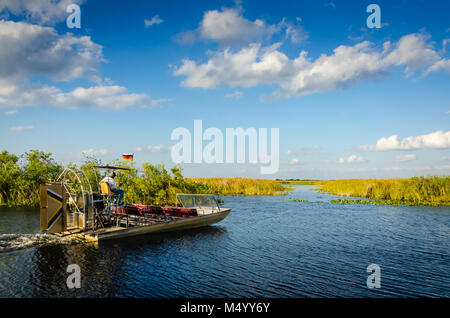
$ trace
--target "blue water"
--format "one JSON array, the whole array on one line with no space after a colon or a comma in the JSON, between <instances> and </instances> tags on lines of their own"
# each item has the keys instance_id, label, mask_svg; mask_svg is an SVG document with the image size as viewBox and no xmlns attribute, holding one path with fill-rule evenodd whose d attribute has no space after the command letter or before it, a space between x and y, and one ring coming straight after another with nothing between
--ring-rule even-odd
<instances>
[{"instance_id":1,"label":"blue water","mask_svg":"<svg viewBox=\"0 0 450 318\"><path fill-rule=\"evenodd\" d=\"M311 191L311 186L296 186L296 190L285 196L225 197L225 206L233 208L231 214L223 221L214 226L180 232L151 235L95 245L69 241L59 241L45 235L37 235L39 228L39 210L0 209L0 297L257 297L450 297L450 208L332 204L327 201L336 197ZM69 275L66 271L68 264L78 264L81 269L81 289L69 289L65 282ZM369 274L366 270L369 264L378 264L381 269L381 289L369 289L365 283ZM326 201L324 203L294 202L289 198Z\"/></svg>"}]
</instances>

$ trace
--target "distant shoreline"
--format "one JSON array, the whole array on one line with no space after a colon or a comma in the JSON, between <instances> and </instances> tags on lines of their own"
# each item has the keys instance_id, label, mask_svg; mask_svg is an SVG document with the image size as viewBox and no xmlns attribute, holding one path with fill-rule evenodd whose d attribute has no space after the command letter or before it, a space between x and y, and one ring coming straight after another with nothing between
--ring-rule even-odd
<instances>
[{"instance_id":1,"label":"distant shoreline","mask_svg":"<svg viewBox=\"0 0 450 318\"><path fill-rule=\"evenodd\" d=\"M349 179L322 181L314 180L278 180L281 184L300 185L316 185L318 191L345 197L354 197L374 199L377 204L400 205L400 204L411 205L438 206L450 206L450 176L445 177L434 176L430 177L415 177L404 179ZM346 204L358 204L362 200L348 200L342 199L332 203Z\"/></svg>"},{"instance_id":2,"label":"distant shoreline","mask_svg":"<svg viewBox=\"0 0 450 318\"><path fill-rule=\"evenodd\" d=\"M238 177L220 178L187 178L182 175L181 167L177 166L167 169L163 164L155 165L144 163L141 169L136 168L134 163L127 163L117 160L110 163L128 168L128 170L118 170L116 181L125 192L125 202L155 205L176 205L176 193L261 196L266 195L286 195L293 189L291 185L315 185L319 191L345 197L369 198L395 205L402 204L415 205L450 206L450 176L415 177L406 179L349 179L320 181L322 180L304 180L298 179L274 180ZM51 153L36 150L32 150L22 155L16 155L4 150L0 153L0 206L18 207L25 206L39 206L40 198L39 189L41 184L55 180L64 167L53 160ZM98 183L109 171L99 171L96 167L97 161L87 161L79 167L85 174L94 192L98 190ZM348 199L346 203L353 203L358 201ZM67 167L77 167L73 163Z\"/></svg>"}]
</instances>

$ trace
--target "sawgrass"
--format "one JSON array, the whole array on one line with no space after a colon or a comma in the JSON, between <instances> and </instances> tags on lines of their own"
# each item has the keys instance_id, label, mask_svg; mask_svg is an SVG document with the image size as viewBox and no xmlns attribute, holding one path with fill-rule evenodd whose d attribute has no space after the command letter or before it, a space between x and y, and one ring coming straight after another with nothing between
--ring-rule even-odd
<instances>
[{"instance_id":1,"label":"sawgrass","mask_svg":"<svg viewBox=\"0 0 450 318\"><path fill-rule=\"evenodd\" d=\"M355 197L368 198L378 200L383 200L389 204L396 205L400 204L415 205L446 206L450 206L450 176L443 177L433 176L431 177L415 177L407 179L350 179L342 180L320 181L316 183L319 191L346 197ZM347 202L335 202L338 203L357 203L347 200Z\"/></svg>"},{"instance_id":2,"label":"sawgrass","mask_svg":"<svg viewBox=\"0 0 450 318\"><path fill-rule=\"evenodd\" d=\"M321 181L315 180L278 180L276 181L282 184L295 185L314 185L319 184L317 183Z\"/></svg>"},{"instance_id":3,"label":"sawgrass","mask_svg":"<svg viewBox=\"0 0 450 318\"><path fill-rule=\"evenodd\" d=\"M292 189L285 186L280 182L272 180L245 178L187 178L187 182L200 183L206 185L211 193L223 195L282 195L286 194L286 191Z\"/></svg>"}]
</instances>

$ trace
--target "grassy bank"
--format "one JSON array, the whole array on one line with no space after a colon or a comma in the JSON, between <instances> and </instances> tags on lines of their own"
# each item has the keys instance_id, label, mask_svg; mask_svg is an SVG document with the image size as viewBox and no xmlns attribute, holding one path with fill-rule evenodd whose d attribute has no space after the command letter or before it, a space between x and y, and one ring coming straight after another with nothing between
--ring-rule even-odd
<instances>
[{"instance_id":1,"label":"grassy bank","mask_svg":"<svg viewBox=\"0 0 450 318\"><path fill-rule=\"evenodd\" d=\"M291 185L314 185L319 184L317 183L321 181L315 180L275 180L278 182L282 184Z\"/></svg>"},{"instance_id":2,"label":"grassy bank","mask_svg":"<svg viewBox=\"0 0 450 318\"><path fill-rule=\"evenodd\" d=\"M292 189L289 185L316 185L320 191L346 197L357 197L374 199L383 204L408 204L413 205L450 206L450 177L416 177L408 179L357 179L322 181L312 180L273 180L242 178L184 178L178 165L168 170L162 165L153 165L145 162L139 170L133 163L125 163L121 161L114 161L109 164L131 168L131 170L121 170L117 171L116 183L122 183L121 188L125 190L125 198L126 202L162 205L171 205L175 204L176 193L188 193L226 195L276 195L285 194ZM6 151L0 152L0 206L39 206L39 184L54 180L63 167L52 159L51 154L36 150L20 155L11 154ZM93 169L94 165L101 162L88 161L78 167L70 163L69 167L78 168L84 171L89 179L94 191L98 190L98 182L108 171ZM353 203L358 202L353 200L342 200L335 203Z\"/></svg>"},{"instance_id":3,"label":"grassy bank","mask_svg":"<svg viewBox=\"0 0 450 318\"><path fill-rule=\"evenodd\" d=\"M286 194L286 190L290 189L278 181L261 179L241 178L187 178L188 181L205 185L209 188L210 193L224 195L280 195Z\"/></svg>"},{"instance_id":4,"label":"grassy bank","mask_svg":"<svg viewBox=\"0 0 450 318\"><path fill-rule=\"evenodd\" d=\"M320 191L341 196L367 198L379 200L384 200L390 204L426 205L433 206L450 206L450 177L435 177L415 177L407 179L352 179L342 180L320 181L316 183Z\"/></svg>"},{"instance_id":5,"label":"grassy bank","mask_svg":"<svg viewBox=\"0 0 450 318\"><path fill-rule=\"evenodd\" d=\"M131 169L129 170L117 170L116 181L125 192L125 202L159 205L174 205L176 201L176 193L183 193L227 195L272 195L285 194L289 188L274 180L269 180L242 178L184 178L181 169L177 166L167 170L163 164L155 165L144 163L139 169L132 163L126 163L122 161L115 161L106 163ZM11 154L6 151L0 152L0 206L39 206L39 184L54 181L63 167L52 159L51 154L36 150L27 153L20 155ZM94 191L98 191L98 183L109 171L95 169L93 165L106 164L94 160L87 161L80 166L68 163L68 167L82 170L88 178Z\"/></svg>"}]
</instances>

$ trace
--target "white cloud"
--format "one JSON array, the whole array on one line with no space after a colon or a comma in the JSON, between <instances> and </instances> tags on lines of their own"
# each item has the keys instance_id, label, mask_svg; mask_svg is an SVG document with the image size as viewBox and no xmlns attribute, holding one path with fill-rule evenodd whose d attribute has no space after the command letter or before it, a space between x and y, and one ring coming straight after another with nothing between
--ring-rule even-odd
<instances>
[{"instance_id":1,"label":"white cloud","mask_svg":"<svg viewBox=\"0 0 450 318\"><path fill-rule=\"evenodd\" d=\"M336 6L334 2L328 2L324 4L324 6L334 9L336 9Z\"/></svg>"},{"instance_id":2,"label":"white cloud","mask_svg":"<svg viewBox=\"0 0 450 318\"><path fill-rule=\"evenodd\" d=\"M284 97L308 95L314 93L321 93L340 88L348 87L357 81L379 77L385 75L388 69L393 66L404 66L408 75L415 71L428 67L426 74L443 68L432 67L444 61L426 42L427 36L420 34L410 34L403 37L396 43L385 42L382 49L378 49L366 40L353 46L346 46L342 45L336 48L331 55L323 54L314 60L307 57L308 53L304 51L300 52L297 58L290 59L279 50L280 42L268 47L263 47L257 43L253 43L239 50L234 51L228 48L223 51L216 52L206 63L198 64L194 61L189 59L183 60L181 66L174 68L173 75L178 76L186 76L181 85L188 87L207 88L214 88L222 84L226 84L231 87L241 87L246 88L264 84L278 84L280 88L268 96L263 96L264 100Z\"/></svg>"},{"instance_id":3,"label":"white cloud","mask_svg":"<svg viewBox=\"0 0 450 318\"><path fill-rule=\"evenodd\" d=\"M25 126L19 126L11 127L10 130L14 131L19 132L27 130L29 130L33 129L33 126L29 125Z\"/></svg>"},{"instance_id":4,"label":"white cloud","mask_svg":"<svg viewBox=\"0 0 450 318\"><path fill-rule=\"evenodd\" d=\"M160 16L156 15L152 17L151 20L147 20L147 19L144 20L144 24L145 28L147 28L151 26L157 24L155 25L160 24L164 22L164 20L158 17Z\"/></svg>"},{"instance_id":5,"label":"white cloud","mask_svg":"<svg viewBox=\"0 0 450 318\"><path fill-rule=\"evenodd\" d=\"M322 149L322 147L320 146L311 146L307 147L302 147L301 150L306 153L308 154L312 154L319 153Z\"/></svg>"},{"instance_id":6,"label":"white cloud","mask_svg":"<svg viewBox=\"0 0 450 318\"><path fill-rule=\"evenodd\" d=\"M430 74L428 73L443 71L450 73L450 60L448 59L443 59L436 62L428 68L427 69L425 73L425 75Z\"/></svg>"},{"instance_id":7,"label":"white cloud","mask_svg":"<svg viewBox=\"0 0 450 318\"><path fill-rule=\"evenodd\" d=\"M24 22L0 21L0 106L38 106L49 105L57 107L76 108L119 109L134 107L153 107L169 100L167 99L152 100L148 95L128 93L126 88L118 85L107 85L112 81L108 78L101 80L98 71L100 63L104 61L103 57L102 46L95 43L87 36L77 37L71 34L59 35L54 28L35 25ZM79 78L84 78L99 83L95 86L85 88L79 87L66 92L54 86L46 84L30 83L31 78L41 76L46 77L53 81L69 81Z\"/></svg>"},{"instance_id":8,"label":"white cloud","mask_svg":"<svg viewBox=\"0 0 450 318\"><path fill-rule=\"evenodd\" d=\"M448 43L449 45L450 41L450 38L446 39L443 39L442 44L442 50L445 54L446 51L446 47Z\"/></svg>"},{"instance_id":9,"label":"white cloud","mask_svg":"<svg viewBox=\"0 0 450 318\"><path fill-rule=\"evenodd\" d=\"M227 94L225 94L225 98L230 98L239 99L243 97L244 95L244 93L240 91L235 91L235 92Z\"/></svg>"},{"instance_id":10,"label":"white cloud","mask_svg":"<svg viewBox=\"0 0 450 318\"><path fill-rule=\"evenodd\" d=\"M205 12L202 20L200 24L199 31L202 38L226 44L247 43L255 41L260 41L264 39L264 37L270 37L278 30L276 26L267 24L263 21L259 19L251 21L244 18L237 9L223 9L222 11L214 10Z\"/></svg>"},{"instance_id":11,"label":"white cloud","mask_svg":"<svg viewBox=\"0 0 450 318\"><path fill-rule=\"evenodd\" d=\"M406 162L416 160L417 157L416 154L405 154L407 155L397 156L395 160L397 162Z\"/></svg>"},{"instance_id":12,"label":"white cloud","mask_svg":"<svg viewBox=\"0 0 450 318\"><path fill-rule=\"evenodd\" d=\"M213 88L224 82L231 87L249 87L264 83L272 83L278 80L281 72L290 72L286 66L289 60L285 55L277 51L275 46L262 51L260 44L252 44L236 53L232 53L229 49L218 53L205 64L198 65L192 60L184 60L182 66L174 69L174 75L184 75L188 77L181 83L187 87Z\"/></svg>"},{"instance_id":13,"label":"white cloud","mask_svg":"<svg viewBox=\"0 0 450 318\"><path fill-rule=\"evenodd\" d=\"M127 88L120 86L95 86L84 88L80 87L68 92L64 92L57 87L44 85L10 85L6 87L11 88L5 92L0 91L0 105L3 104L11 106L41 106L50 105L55 107L68 108L90 108L108 110L119 110L133 107L144 108L152 108L171 99L162 99L154 100L145 94L133 94L127 93Z\"/></svg>"},{"instance_id":14,"label":"white cloud","mask_svg":"<svg viewBox=\"0 0 450 318\"><path fill-rule=\"evenodd\" d=\"M378 140L375 147L375 150L380 151L403 150L435 149L445 149L450 148L450 131L446 132L440 131L436 131L436 132L424 135L417 136L415 137L413 136L402 139L400 139L398 135L393 135L388 138L384 137Z\"/></svg>"},{"instance_id":15,"label":"white cloud","mask_svg":"<svg viewBox=\"0 0 450 318\"><path fill-rule=\"evenodd\" d=\"M286 153L288 155L292 155L296 153L292 150L292 149L288 149Z\"/></svg>"},{"instance_id":16,"label":"white cloud","mask_svg":"<svg viewBox=\"0 0 450 318\"><path fill-rule=\"evenodd\" d=\"M19 111L17 110L13 109L15 110L10 110L5 112L4 114L7 115L12 115L17 113Z\"/></svg>"},{"instance_id":17,"label":"white cloud","mask_svg":"<svg viewBox=\"0 0 450 318\"><path fill-rule=\"evenodd\" d=\"M92 149L88 149L81 151L80 155L83 157L99 157L107 155L110 152L106 149L94 149L90 148Z\"/></svg>"},{"instance_id":18,"label":"white cloud","mask_svg":"<svg viewBox=\"0 0 450 318\"><path fill-rule=\"evenodd\" d=\"M0 24L0 79L7 79L12 81L25 79L31 76L44 76L56 81L68 81L76 78L85 77L94 78L100 63L104 60L101 46L93 42L89 36L76 37L69 33L60 36L53 27L44 27L23 22L3 21Z\"/></svg>"},{"instance_id":19,"label":"white cloud","mask_svg":"<svg viewBox=\"0 0 450 318\"><path fill-rule=\"evenodd\" d=\"M286 40L290 40L293 44L297 44L303 42L309 38L309 34L305 31L302 25L300 25L301 19L302 18L297 17L296 20L299 23L294 23L288 22L286 18L283 18L281 22L277 24L277 28L282 34L284 30L284 36Z\"/></svg>"},{"instance_id":20,"label":"white cloud","mask_svg":"<svg viewBox=\"0 0 450 318\"><path fill-rule=\"evenodd\" d=\"M183 32L176 36L177 41L184 44L193 42L199 39L210 40L222 46L240 46L255 42L263 42L270 39L276 34L284 34L285 38L291 40L295 45L309 37L300 24L301 19L297 18L295 24L287 22L285 18L280 22L276 24L270 24L260 19L256 19L253 21L246 19L242 14L242 9L239 5L238 8L225 8L221 10L211 10L205 12L197 30Z\"/></svg>"},{"instance_id":21,"label":"white cloud","mask_svg":"<svg viewBox=\"0 0 450 318\"><path fill-rule=\"evenodd\" d=\"M345 163L350 163L348 164L357 163L361 163L366 162L366 160L360 156L352 155L346 158L340 158L338 162L342 164Z\"/></svg>"},{"instance_id":22,"label":"white cloud","mask_svg":"<svg viewBox=\"0 0 450 318\"><path fill-rule=\"evenodd\" d=\"M295 165L299 163L299 159L297 158L293 158L290 160L290 164L293 165Z\"/></svg>"},{"instance_id":23,"label":"white cloud","mask_svg":"<svg viewBox=\"0 0 450 318\"><path fill-rule=\"evenodd\" d=\"M402 37L394 46L395 47L386 57L384 62L388 65L405 65L405 72L410 73L421 68L432 65L441 60L441 58L437 52L432 48L431 44L425 42L429 39L429 35L419 34L410 34ZM385 49L392 44L389 42L385 42Z\"/></svg>"},{"instance_id":24,"label":"white cloud","mask_svg":"<svg viewBox=\"0 0 450 318\"><path fill-rule=\"evenodd\" d=\"M154 146L150 145L145 147L139 147L134 150L137 152L147 151L155 153L160 152L165 152L171 150L171 147L164 147L161 143L160 145L156 145Z\"/></svg>"},{"instance_id":25,"label":"white cloud","mask_svg":"<svg viewBox=\"0 0 450 318\"><path fill-rule=\"evenodd\" d=\"M82 0L0 0L0 13L8 14L11 13L18 16L22 15L30 21L45 24L53 25L66 19L68 15L66 11L67 6L71 4L76 4L80 5L86 1Z\"/></svg>"},{"instance_id":26,"label":"white cloud","mask_svg":"<svg viewBox=\"0 0 450 318\"><path fill-rule=\"evenodd\" d=\"M362 151L373 151L375 150L375 146L373 145L365 144L367 145L363 145L359 147L359 150Z\"/></svg>"}]
</instances>

